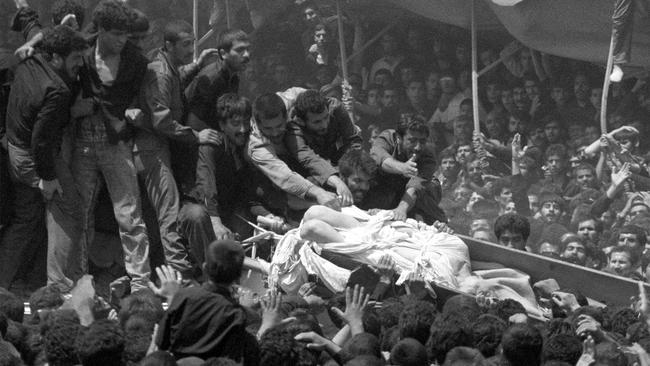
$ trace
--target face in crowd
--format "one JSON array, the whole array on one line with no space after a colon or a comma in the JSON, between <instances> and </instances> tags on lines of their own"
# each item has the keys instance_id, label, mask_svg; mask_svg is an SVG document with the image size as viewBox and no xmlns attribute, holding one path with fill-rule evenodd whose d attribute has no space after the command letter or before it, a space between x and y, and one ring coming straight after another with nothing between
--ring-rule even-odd
<instances>
[{"instance_id":1,"label":"face in crowd","mask_svg":"<svg viewBox=\"0 0 650 366\"><path fill-rule=\"evenodd\" d=\"M250 42L245 40L234 40L232 46L229 51L222 49L220 50L220 54L222 58L229 68L235 72L241 72L245 70L247 66L250 61Z\"/></svg>"},{"instance_id":2,"label":"face in crowd","mask_svg":"<svg viewBox=\"0 0 650 366\"><path fill-rule=\"evenodd\" d=\"M578 241L572 241L566 244L565 249L561 255L562 259L568 262L579 265L585 265L587 257L586 253L586 249L584 244Z\"/></svg>"},{"instance_id":3,"label":"face in crowd","mask_svg":"<svg viewBox=\"0 0 650 366\"><path fill-rule=\"evenodd\" d=\"M542 203L540 211L543 219L548 223L557 223L559 220L562 212L560 204L558 202L550 201Z\"/></svg>"},{"instance_id":4,"label":"face in crowd","mask_svg":"<svg viewBox=\"0 0 650 366\"><path fill-rule=\"evenodd\" d=\"M235 116L224 121L220 122L221 129L228 139L238 147L242 147L247 143L250 132L250 120L246 119L241 116Z\"/></svg>"},{"instance_id":5,"label":"face in crowd","mask_svg":"<svg viewBox=\"0 0 650 366\"><path fill-rule=\"evenodd\" d=\"M428 135L422 131L408 129L402 138L402 151L404 151L409 158L414 155L419 156L426 144L428 139Z\"/></svg>"}]
</instances>

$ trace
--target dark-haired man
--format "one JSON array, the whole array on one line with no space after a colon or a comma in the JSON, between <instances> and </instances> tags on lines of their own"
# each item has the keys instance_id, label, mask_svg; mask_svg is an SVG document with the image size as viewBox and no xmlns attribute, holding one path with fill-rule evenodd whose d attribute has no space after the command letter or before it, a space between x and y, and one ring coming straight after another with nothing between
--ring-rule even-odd
<instances>
[{"instance_id":1,"label":"dark-haired man","mask_svg":"<svg viewBox=\"0 0 650 366\"><path fill-rule=\"evenodd\" d=\"M182 288L174 297L160 324L155 341L160 349L171 352L177 359L194 356L204 359L212 357L227 357L247 365L257 365L259 354L254 337L246 332L246 312L232 296L231 287L241 276L245 253L240 243L231 240L213 241L207 248L203 269L209 279L201 287Z\"/></svg>"},{"instance_id":2,"label":"dark-haired man","mask_svg":"<svg viewBox=\"0 0 650 366\"><path fill-rule=\"evenodd\" d=\"M362 140L358 130L341 104L335 99L327 99L315 90L307 90L298 95L294 104L294 115L288 126L288 132L285 138L286 145L290 153L315 181L321 186L328 186L336 190L344 206L353 204L353 199L349 189L337 174L335 167L342 155L349 149L355 147L361 147Z\"/></svg>"},{"instance_id":3,"label":"dark-haired man","mask_svg":"<svg viewBox=\"0 0 650 366\"><path fill-rule=\"evenodd\" d=\"M511 248L521 250L527 250L527 241L530 234L530 224L526 218L526 217L516 214L506 214L498 217L494 225L495 236L496 236L499 244Z\"/></svg>"},{"instance_id":4,"label":"dark-haired man","mask_svg":"<svg viewBox=\"0 0 650 366\"><path fill-rule=\"evenodd\" d=\"M72 98L72 88L83 62L82 57L87 45L82 35L65 26L59 26L46 33L41 43L42 52L23 61L17 68L7 107L7 136L11 178L14 184L15 215L0 244L0 287L9 288L18 268L22 263L31 261L42 242L40 226L46 218L45 211L47 207L48 247L48 281L69 290L73 283L64 273L65 262L58 261L60 255L67 255L79 239L81 233L78 197L68 166L60 152L63 131L69 120L69 109Z\"/></svg>"},{"instance_id":5,"label":"dark-haired man","mask_svg":"<svg viewBox=\"0 0 650 366\"><path fill-rule=\"evenodd\" d=\"M97 194L102 184L100 174L104 178L113 206L124 254L126 271L130 278L133 292L147 287L150 270L148 257L149 242L145 225L141 215L140 196L137 180L137 172L133 161L132 126L127 122L126 113L138 95L141 83L146 73L148 61L136 46L127 41L132 14L131 9L119 0L102 0L93 13L93 22L98 31L90 52L86 53L80 73L81 92L71 110L72 116L77 120L74 150L72 160L72 171L83 202L84 225L85 237L81 246L92 243L94 235L94 212ZM85 255L81 266L86 271Z\"/></svg>"},{"instance_id":6,"label":"dark-haired man","mask_svg":"<svg viewBox=\"0 0 650 366\"><path fill-rule=\"evenodd\" d=\"M395 129L386 130L380 134L374 142L370 152L379 168L379 172L376 186L369 195L376 200L371 204L376 208L389 209L393 210L395 220L401 220L418 215L428 224L438 221L447 222L446 214L438 207L441 197L441 189L439 181L433 177L436 166L436 160L434 154L427 145L429 130L424 121L419 119L405 116Z\"/></svg>"},{"instance_id":7,"label":"dark-haired man","mask_svg":"<svg viewBox=\"0 0 650 366\"><path fill-rule=\"evenodd\" d=\"M200 69L201 65L208 55L217 51L213 49L204 50L196 62L192 62L194 39L192 26L185 21L178 20L167 23L164 30L165 45L157 51L152 62L148 66L139 95L139 103L145 115L138 123L134 143L134 158L139 177L143 183L156 214L166 261L175 269L187 276L192 268L184 245L181 241L177 224L180 205L179 192L172 171L170 146L170 139L182 144L193 145L211 143L219 143L221 137L216 130L208 129L198 132L184 125L183 89ZM178 68L187 64L182 75Z\"/></svg>"}]
</instances>

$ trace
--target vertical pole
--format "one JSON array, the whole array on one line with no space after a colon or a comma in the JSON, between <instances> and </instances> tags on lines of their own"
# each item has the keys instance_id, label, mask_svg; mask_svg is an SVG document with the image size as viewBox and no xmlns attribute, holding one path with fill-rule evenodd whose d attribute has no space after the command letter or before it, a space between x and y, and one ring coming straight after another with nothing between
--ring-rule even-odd
<instances>
[{"instance_id":1,"label":"vertical pole","mask_svg":"<svg viewBox=\"0 0 650 366\"><path fill-rule=\"evenodd\" d=\"M609 48L608 55L606 70L605 74L602 94L600 116L601 133L606 135L607 131L607 104L610 82L610 76L612 72L613 64L613 52L614 36L612 35Z\"/></svg>"},{"instance_id":2,"label":"vertical pole","mask_svg":"<svg viewBox=\"0 0 650 366\"><path fill-rule=\"evenodd\" d=\"M199 33L198 8L198 1L200 0L193 0L193 27L194 37L198 37ZM193 57L195 61L198 57L198 48L199 46L198 42L194 42L193 53Z\"/></svg>"},{"instance_id":3,"label":"vertical pole","mask_svg":"<svg viewBox=\"0 0 650 366\"><path fill-rule=\"evenodd\" d=\"M347 57L343 29L342 16L340 8L340 0L337 0L336 4L337 6L337 18L338 32L340 53L342 72L343 79L347 81L348 79Z\"/></svg>"},{"instance_id":4,"label":"vertical pole","mask_svg":"<svg viewBox=\"0 0 650 366\"><path fill-rule=\"evenodd\" d=\"M231 21L230 6L230 2L229 0L225 0L226 19L227 23L227 28L229 29L233 28L231 26Z\"/></svg>"},{"instance_id":5,"label":"vertical pole","mask_svg":"<svg viewBox=\"0 0 650 366\"><path fill-rule=\"evenodd\" d=\"M472 72L471 76L472 82L472 91L473 111L474 133L476 134L480 133L479 113L478 86L477 57L477 45L475 5L476 0L471 0L471 39L472 61Z\"/></svg>"}]
</instances>

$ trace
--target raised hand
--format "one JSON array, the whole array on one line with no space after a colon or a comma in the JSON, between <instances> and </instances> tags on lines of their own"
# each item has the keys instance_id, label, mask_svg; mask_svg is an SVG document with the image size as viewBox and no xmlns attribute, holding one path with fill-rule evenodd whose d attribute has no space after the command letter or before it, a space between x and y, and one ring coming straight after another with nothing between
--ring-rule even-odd
<instances>
[{"instance_id":1,"label":"raised hand","mask_svg":"<svg viewBox=\"0 0 650 366\"><path fill-rule=\"evenodd\" d=\"M402 164L402 167L401 172L403 176L408 177L417 176L418 172L416 160L416 156L414 153L407 161Z\"/></svg>"},{"instance_id":2,"label":"raised hand","mask_svg":"<svg viewBox=\"0 0 650 366\"><path fill-rule=\"evenodd\" d=\"M364 294L364 288L357 285L355 285L354 289L347 287L345 292L346 302L346 308L344 312L334 306L331 310L350 326L352 336L364 332L362 318L364 310L368 304L369 300L369 294Z\"/></svg>"},{"instance_id":3,"label":"raised hand","mask_svg":"<svg viewBox=\"0 0 650 366\"><path fill-rule=\"evenodd\" d=\"M170 266L168 265L163 265L155 269L161 285L158 287L153 283L149 281L148 287L157 295L166 298L169 305L175 296L181 288L182 278L181 274Z\"/></svg>"},{"instance_id":4,"label":"raised hand","mask_svg":"<svg viewBox=\"0 0 650 366\"><path fill-rule=\"evenodd\" d=\"M380 259L375 269L377 274L380 276L380 282L388 283L392 283L392 278L395 272L395 263L392 257L388 254L384 254Z\"/></svg>"},{"instance_id":5,"label":"raised hand","mask_svg":"<svg viewBox=\"0 0 650 366\"><path fill-rule=\"evenodd\" d=\"M612 185L617 186L617 187L624 183L626 179L630 178L631 174L630 168L630 164L626 162L623 165L617 172L612 171L611 178Z\"/></svg>"}]
</instances>

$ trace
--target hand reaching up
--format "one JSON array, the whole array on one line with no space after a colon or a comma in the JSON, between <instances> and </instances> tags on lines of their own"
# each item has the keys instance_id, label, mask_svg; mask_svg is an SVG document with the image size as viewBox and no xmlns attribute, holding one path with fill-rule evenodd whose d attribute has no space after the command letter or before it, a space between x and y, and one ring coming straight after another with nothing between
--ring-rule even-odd
<instances>
[{"instance_id":1,"label":"hand reaching up","mask_svg":"<svg viewBox=\"0 0 650 366\"><path fill-rule=\"evenodd\" d=\"M181 288L182 278L181 274L170 266L168 265L164 265L155 269L161 285L157 287L151 282L149 282L149 287L156 295L167 298L166 299L169 305L175 296Z\"/></svg>"},{"instance_id":2,"label":"hand reaching up","mask_svg":"<svg viewBox=\"0 0 650 366\"><path fill-rule=\"evenodd\" d=\"M331 310L350 326L352 336L364 332L362 318L364 310L368 304L369 300L369 294L364 294L364 288L357 285L355 285L354 289L346 288L345 296L346 300L346 308L344 312L339 309L334 307Z\"/></svg>"},{"instance_id":3,"label":"hand reaching up","mask_svg":"<svg viewBox=\"0 0 650 366\"><path fill-rule=\"evenodd\" d=\"M630 178L631 174L630 168L630 164L626 162L623 165L617 172L612 171L611 178L612 185L616 186L617 187L624 183L626 179Z\"/></svg>"}]
</instances>

